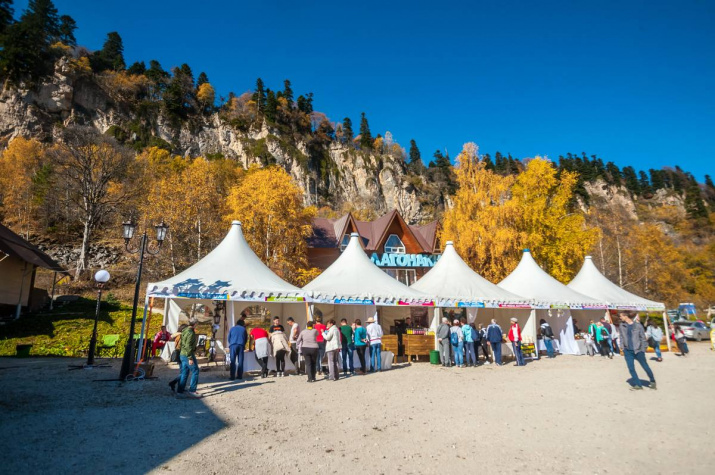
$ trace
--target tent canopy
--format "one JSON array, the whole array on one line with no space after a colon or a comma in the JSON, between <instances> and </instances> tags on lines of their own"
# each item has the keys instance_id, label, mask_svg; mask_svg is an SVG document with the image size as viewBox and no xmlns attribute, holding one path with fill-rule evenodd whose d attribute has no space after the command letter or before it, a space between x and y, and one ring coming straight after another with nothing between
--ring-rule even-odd
<instances>
[{"instance_id":1,"label":"tent canopy","mask_svg":"<svg viewBox=\"0 0 715 475\"><path fill-rule=\"evenodd\" d=\"M464 262L455 249L452 241L448 241L442 255L433 268L426 273L423 277L413 284L411 288L436 297L437 305L445 307L472 307L470 306L497 308L502 307L530 307L529 300L499 287L483 278L482 276L475 272Z\"/></svg>"},{"instance_id":2,"label":"tent canopy","mask_svg":"<svg viewBox=\"0 0 715 475\"><path fill-rule=\"evenodd\" d=\"M609 308L614 309L645 310L664 310L665 306L663 303L652 301L626 291L609 280L598 270L592 260L591 256L586 256L583 266L577 275L566 287L576 291L607 303Z\"/></svg>"},{"instance_id":3,"label":"tent canopy","mask_svg":"<svg viewBox=\"0 0 715 475\"><path fill-rule=\"evenodd\" d=\"M339 258L315 279L306 285L303 289L314 302L345 304L385 305L411 305L416 306L433 304L432 298L428 295L406 286L379 269L366 255L360 243L358 233L352 233L348 245Z\"/></svg>"},{"instance_id":4,"label":"tent canopy","mask_svg":"<svg viewBox=\"0 0 715 475\"><path fill-rule=\"evenodd\" d=\"M221 300L265 301L303 301L305 294L301 289L286 282L276 275L257 257L244 238L240 221L233 221L230 231L218 246L197 263L175 276L161 282L148 284L147 295L151 297Z\"/></svg>"},{"instance_id":5,"label":"tent canopy","mask_svg":"<svg viewBox=\"0 0 715 475\"><path fill-rule=\"evenodd\" d=\"M497 285L502 288L534 300L533 305L538 308L557 308L561 307L578 309L585 308L606 308L606 302L592 298L569 288L555 279L538 266L528 249L525 249L520 262L514 271Z\"/></svg>"}]
</instances>

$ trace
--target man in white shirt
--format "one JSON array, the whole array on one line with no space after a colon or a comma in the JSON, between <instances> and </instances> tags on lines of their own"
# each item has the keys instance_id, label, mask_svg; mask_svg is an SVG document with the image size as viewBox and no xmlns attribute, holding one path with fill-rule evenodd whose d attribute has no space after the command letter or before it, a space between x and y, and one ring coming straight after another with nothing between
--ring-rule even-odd
<instances>
[{"instance_id":1,"label":"man in white shirt","mask_svg":"<svg viewBox=\"0 0 715 475\"><path fill-rule=\"evenodd\" d=\"M383 335L383 331L380 325L371 317L367 321L368 325L366 329L370 347L370 372L381 371L381 339Z\"/></svg>"},{"instance_id":2,"label":"man in white shirt","mask_svg":"<svg viewBox=\"0 0 715 475\"><path fill-rule=\"evenodd\" d=\"M290 359L292 363L296 369L296 374L299 375L300 374L299 357L296 345L297 340L300 333L300 326L296 323L292 317L287 318L287 323L290 327L289 334L289 343L291 348Z\"/></svg>"}]
</instances>

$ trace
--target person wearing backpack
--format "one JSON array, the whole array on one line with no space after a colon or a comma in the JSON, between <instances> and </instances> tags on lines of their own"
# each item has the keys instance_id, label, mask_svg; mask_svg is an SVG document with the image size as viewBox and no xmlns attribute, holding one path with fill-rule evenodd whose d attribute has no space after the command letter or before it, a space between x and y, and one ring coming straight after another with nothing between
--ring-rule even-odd
<instances>
[{"instance_id":1,"label":"person wearing backpack","mask_svg":"<svg viewBox=\"0 0 715 475\"><path fill-rule=\"evenodd\" d=\"M490 364L489 348L489 344L487 340L487 329L480 323L477 328L477 335L478 337L475 341L475 346L477 362L479 358L479 348L481 347L485 360L485 366Z\"/></svg>"},{"instance_id":2,"label":"person wearing backpack","mask_svg":"<svg viewBox=\"0 0 715 475\"><path fill-rule=\"evenodd\" d=\"M450 342L452 347L454 358L454 362L455 366L460 367L464 367L464 336L462 331L460 321L454 318L453 325L450 330Z\"/></svg>"},{"instance_id":3,"label":"person wearing backpack","mask_svg":"<svg viewBox=\"0 0 715 475\"><path fill-rule=\"evenodd\" d=\"M553 358L556 356L554 355L553 342L552 341L554 337L553 331L549 324L547 323L545 319L540 319L540 329L543 341L546 348L548 358Z\"/></svg>"},{"instance_id":4,"label":"person wearing backpack","mask_svg":"<svg viewBox=\"0 0 715 475\"><path fill-rule=\"evenodd\" d=\"M475 340L478 334L473 324L469 325L464 319L462 328L464 337L465 353L466 365L476 367L477 363L475 351Z\"/></svg>"}]
</instances>

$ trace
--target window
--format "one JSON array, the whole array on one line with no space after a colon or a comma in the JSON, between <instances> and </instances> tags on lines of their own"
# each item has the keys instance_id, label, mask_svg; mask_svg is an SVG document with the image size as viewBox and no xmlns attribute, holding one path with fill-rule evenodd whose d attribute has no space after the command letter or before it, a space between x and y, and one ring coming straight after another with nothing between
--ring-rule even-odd
<instances>
[{"instance_id":1,"label":"window","mask_svg":"<svg viewBox=\"0 0 715 475\"><path fill-rule=\"evenodd\" d=\"M350 240L350 236L349 234L345 234L341 242L340 247L340 252L343 252L346 248Z\"/></svg>"},{"instance_id":2,"label":"window","mask_svg":"<svg viewBox=\"0 0 715 475\"><path fill-rule=\"evenodd\" d=\"M388 238L384 246L384 252L388 253L405 254L405 247L403 243L397 235L391 234Z\"/></svg>"},{"instance_id":3,"label":"window","mask_svg":"<svg viewBox=\"0 0 715 475\"><path fill-rule=\"evenodd\" d=\"M412 269L402 269L386 268L382 270L392 277L404 284L408 286L416 282L416 270Z\"/></svg>"}]
</instances>

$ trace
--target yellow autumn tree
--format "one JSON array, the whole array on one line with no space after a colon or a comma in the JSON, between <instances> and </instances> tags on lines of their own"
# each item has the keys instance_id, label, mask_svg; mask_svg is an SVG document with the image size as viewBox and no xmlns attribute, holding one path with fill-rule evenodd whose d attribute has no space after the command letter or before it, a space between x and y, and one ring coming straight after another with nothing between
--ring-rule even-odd
<instances>
[{"instance_id":1,"label":"yellow autumn tree","mask_svg":"<svg viewBox=\"0 0 715 475\"><path fill-rule=\"evenodd\" d=\"M306 277L307 259L307 247L306 238L312 234L311 222L316 212L314 207L304 207L301 188L294 184L286 171L279 167L268 167L264 168L252 167L246 173L239 183L231 189L227 201L228 211L225 216L226 221L238 220L242 222L243 232L250 246L262 261L286 280L296 283Z\"/></svg>"},{"instance_id":2,"label":"yellow autumn tree","mask_svg":"<svg viewBox=\"0 0 715 475\"><path fill-rule=\"evenodd\" d=\"M4 222L18 233L27 237L34 230L33 223L33 216L38 206L44 189L43 184L43 177L48 174L47 161L41 144L35 140L18 137L11 141L8 147L0 156L0 208Z\"/></svg>"},{"instance_id":3,"label":"yellow autumn tree","mask_svg":"<svg viewBox=\"0 0 715 475\"><path fill-rule=\"evenodd\" d=\"M577 174L566 171L559 173L553 163L537 156L528 162L524 171L518 175L512 188L510 203L514 206L516 219L515 226L522 237L522 246L532 249L535 259L548 273L561 282L566 283L571 280L580 267L584 258L593 247L598 238L598 229L587 227L583 213L576 208L574 201L574 191L578 178Z\"/></svg>"},{"instance_id":4,"label":"yellow autumn tree","mask_svg":"<svg viewBox=\"0 0 715 475\"><path fill-rule=\"evenodd\" d=\"M213 87L210 83L205 83L200 85L197 92L197 98L203 109L214 105L215 99L215 91Z\"/></svg>"},{"instance_id":5,"label":"yellow autumn tree","mask_svg":"<svg viewBox=\"0 0 715 475\"><path fill-rule=\"evenodd\" d=\"M508 200L510 188L514 180L512 176L500 176L487 169L484 161L479 158L476 143L466 143L456 160L455 172L459 187L452 200L453 206L445 211L441 235L441 242L454 241L455 248L463 259L477 272L492 281L499 281L515 267L518 259L518 248L522 238L513 225L516 218L513 203Z\"/></svg>"}]
</instances>

